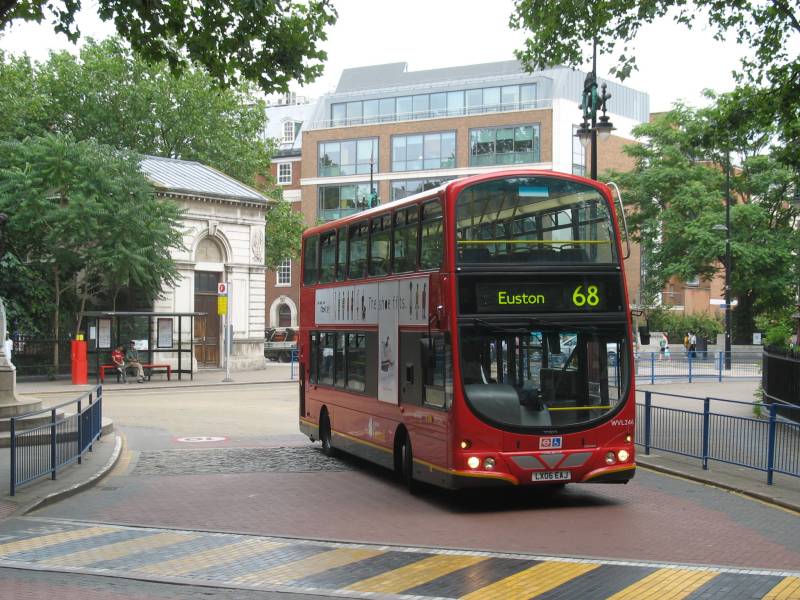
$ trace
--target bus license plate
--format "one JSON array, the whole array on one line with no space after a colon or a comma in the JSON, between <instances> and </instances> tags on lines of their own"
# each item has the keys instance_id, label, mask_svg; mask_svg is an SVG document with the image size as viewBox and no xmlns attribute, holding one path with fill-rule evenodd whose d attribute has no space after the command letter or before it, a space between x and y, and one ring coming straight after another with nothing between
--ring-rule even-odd
<instances>
[{"instance_id":1,"label":"bus license plate","mask_svg":"<svg viewBox=\"0 0 800 600\"><path fill-rule=\"evenodd\" d=\"M533 473L533 481L569 481L571 478L571 471L551 471L549 472L537 472Z\"/></svg>"}]
</instances>

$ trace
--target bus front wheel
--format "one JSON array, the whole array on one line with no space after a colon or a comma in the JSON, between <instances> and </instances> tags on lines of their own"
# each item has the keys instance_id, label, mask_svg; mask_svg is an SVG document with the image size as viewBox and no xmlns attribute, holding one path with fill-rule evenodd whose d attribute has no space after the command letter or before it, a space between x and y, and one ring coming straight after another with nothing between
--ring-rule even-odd
<instances>
[{"instance_id":1,"label":"bus front wheel","mask_svg":"<svg viewBox=\"0 0 800 600\"><path fill-rule=\"evenodd\" d=\"M327 411L324 411L321 416L319 430L319 436L322 446L323 453L328 456L335 456L335 450L332 445L331 427L329 417Z\"/></svg>"}]
</instances>

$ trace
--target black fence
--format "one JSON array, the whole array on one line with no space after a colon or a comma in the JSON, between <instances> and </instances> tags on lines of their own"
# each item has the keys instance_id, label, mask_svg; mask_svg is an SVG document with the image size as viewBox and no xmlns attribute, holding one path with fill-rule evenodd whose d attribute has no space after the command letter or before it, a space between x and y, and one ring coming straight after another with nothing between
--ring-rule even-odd
<instances>
[{"instance_id":1,"label":"black fence","mask_svg":"<svg viewBox=\"0 0 800 600\"><path fill-rule=\"evenodd\" d=\"M800 407L800 352L772 347L766 347L763 352L763 364L762 385L765 402L778 405L778 414L788 419L799 420L798 411L782 409L780 405L789 405L793 407Z\"/></svg>"},{"instance_id":2,"label":"black fence","mask_svg":"<svg viewBox=\"0 0 800 600\"><path fill-rule=\"evenodd\" d=\"M53 338L39 338L20 336L13 340L13 347L11 359L17 370L17 378L48 376L55 377L71 374L70 339L57 340ZM58 345L58 367L54 360L54 348Z\"/></svg>"}]
</instances>

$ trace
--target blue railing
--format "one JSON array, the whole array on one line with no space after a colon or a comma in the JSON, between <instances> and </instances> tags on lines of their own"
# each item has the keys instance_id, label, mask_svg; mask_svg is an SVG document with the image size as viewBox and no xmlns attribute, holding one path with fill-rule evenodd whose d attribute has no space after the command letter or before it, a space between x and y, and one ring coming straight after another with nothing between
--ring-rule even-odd
<instances>
[{"instance_id":1,"label":"blue railing","mask_svg":"<svg viewBox=\"0 0 800 600\"><path fill-rule=\"evenodd\" d=\"M11 418L10 425L10 438L11 444L10 495L14 496L18 487L39 478L50 474L52 479L56 479L57 470L75 461L80 464L85 453L92 450L93 443L100 438L102 427L102 385L98 385L76 399L51 408L31 412ZM71 414L62 413L59 409L75 405L75 412Z\"/></svg>"},{"instance_id":2,"label":"blue railing","mask_svg":"<svg viewBox=\"0 0 800 600\"><path fill-rule=\"evenodd\" d=\"M682 354L671 354L668 359L657 352L638 353L635 358L635 374L637 381L654 383L658 380L687 380L691 383L695 380L713 380L722 381L728 379L761 379L762 354L749 352L731 353L730 368L726 369L725 352L697 352L694 356L688 353Z\"/></svg>"},{"instance_id":3,"label":"blue railing","mask_svg":"<svg viewBox=\"0 0 800 600\"><path fill-rule=\"evenodd\" d=\"M644 447L645 456L653 449L699 459L706 470L710 460L767 472L767 484L772 485L774 472L800 478L800 421L800 407L776 403L762 404L709 397L703 398L650 391L636 392L644 397L643 403L637 402L637 422L635 443ZM778 412L795 411L791 421L780 416Z\"/></svg>"},{"instance_id":4,"label":"blue railing","mask_svg":"<svg viewBox=\"0 0 800 600\"><path fill-rule=\"evenodd\" d=\"M291 354L290 365L290 380L294 380L298 378L299 369L297 365L298 361L298 350L292 350Z\"/></svg>"}]
</instances>

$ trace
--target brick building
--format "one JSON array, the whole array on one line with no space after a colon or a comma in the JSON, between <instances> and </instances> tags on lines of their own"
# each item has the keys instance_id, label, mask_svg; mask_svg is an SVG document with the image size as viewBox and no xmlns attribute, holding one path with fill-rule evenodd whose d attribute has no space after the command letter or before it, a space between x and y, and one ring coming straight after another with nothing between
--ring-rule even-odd
<instances>
[{"instance_id":1,"label":"brick building","mask_svg":"<svg viewBox=\"0 0 800 600\"><path fill-rule=\"evenodd\" d=\"M587 175L587 153L574 135L581 120L580 100L586 73L558 66L528 75L516 60L421 71L409 71L405 62L345 69L335 91L313 104L269 108L271 136L286 140L275 159L274 174L280 183L283 174L284 195L298 201L308 224L335 219L368 208L373 190L381 203L400 199L458 177L518 166ZM649 118L649 95L611 81L599 81L607 84L610 93L609 116L616 129L610 138L599 143L598 168L626 170L634 165L622 152L622 147L633 140L631 129ZM268 283L267 306L278 306L280 297L289 298L295 307L299 282L292 265L291 287L281 292ZM631 299L636 299L640 279L638 251L626 263ZM302 119L289 146L290 119ZM267 323L280 322L268 314Z\"/></svg>"},{"instance_id":2,"label":"brick building","mask_svg":"<svg viewBox=\"0 0 800 600\"><path fill-rule=\"evenodd\" d=\"M282 97L267 109L268 123L265 135L276 142L276 150L271 163L271 174L274 180L282 189L284 199L292 204L294 210L299 212L301 208L301 170L302 130L303 124L309 122L314 111L316 104L291 94ZM277 271L267 271L266 276L265 323L267 327L278 329L297 328L298 322L300 260L286 260Z\"/></svg>"}]
</instances>

